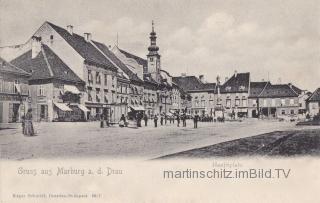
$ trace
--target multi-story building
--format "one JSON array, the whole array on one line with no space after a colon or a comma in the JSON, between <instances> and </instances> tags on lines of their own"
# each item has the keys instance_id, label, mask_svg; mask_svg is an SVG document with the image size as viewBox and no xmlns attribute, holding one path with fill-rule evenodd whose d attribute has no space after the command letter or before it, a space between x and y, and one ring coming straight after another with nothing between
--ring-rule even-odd
<instances>
[{"instance_id":1,"label":"multi-story building","mask_svg":"<svg viewBox=\"0 0 320 203\"><path fill-rule=\"evenodd\" d=\"M28 83L28 79L31 75L31 74L17 67L1 58L0 59L0 123L4 123L19 122L21 121L21 117L25 114L30 106L30 100Z\"/></svg>"},{"instance_id":2,"label":"multi-story building","mask_svg":"<svg viewBox=\"0 0 320 203\"><path fill-rule=\"evenodd\" d=\"M197 114L202 115L200 116L208 115L213 116L214 114L214 110L215 102L214 104L215 97L216 83L208 83L204 82L204 76L200 74L199 78L198 78L194 76L187 76L184 74L181 76L177 77L173 77L173 81L186 92L191 96L191 108L187 108L187 113L192 115ZM183 98L186 99L188 102L188 98Z\"/></svg>"},{"instance_id":3,"label":"multi-story building","mask_svg":"<svg viewBox=\"0 0 320 203\"><path fill-rule=\"evenodd\" d=\"M38 37L33 37L33 42L32 49L11 61L11 63L27 72L32 76L28 78L29 88L30 103L33 111L33 119L36 121L63 121L82 120L86 120L88 115L87 114L88 110L85 106L80 104L80 99L84 92L85 82L80 79L50 48L46 45L42 44Z\"/></svg>"},{"instance_id":4,"label":"multi-story building","mask_svg":"<svg viewBox=\"0 0 320 203\"><path fill-rule=\"evenodd\" d=\"M250 73L237 73L237 71L235 71L234 75L229 79L227 79L223 85L216 87L219 88L219 95L217 95L216 102L217 106L221 108L223 112L223 116L227 118L232 116L236 118L239 117L243 117L248 115L248 100L250 84Z\"/></svg>"},{"instance_id":5,"label":"multi-story building","mask_svg":"<svg viewBox=\"0 0 320 203\"><path fill-rule=\"evenodd\" d=\"M293 89L291 84L271 84L269 81L258 96L259 115L263 117L269 117L274 118L279 116L280 115L296 115L298 114L299 106L299 100L298 98L299 94Z\"/></svg>"},{"instance_id":6,"label":"multi-story building","mask_svg":"<svg viewBox=\"0 0 320 203\"><path fill-rule=\"evenodd\" d=\"M320 88L317 88L307 100L307 106L308 112L310 116L320 115Z\"/></svg>"},{"instance_id":7,"label":"multi-story building","mask_svg":"<svg viewBox=\"0 0 320 203\"><path fill-rule=\"evenodd\" d=\"M86 84L84 93L80 99L80 103L86 106L90 110L89 117L93 118L102 113L108 114L111 119L115 120L119 119L121 115L116 115L118 105L114 105L117 103L117 75L118 77L117 68L96 46L92 40L92 36L91 33L85 33L81 36L73 32L73 26L68 25L66 30L49 22L45 22L35 33L33 37L37 37L41 43L47 46ZM16 46L17 52L21 52L26 49L28 42L32 48L34 40L30 39L22 46ZM6 53L7 48L2 48L0 53ZM12 46L8 50L13 53Z\"/></svg>"}]
</instances>

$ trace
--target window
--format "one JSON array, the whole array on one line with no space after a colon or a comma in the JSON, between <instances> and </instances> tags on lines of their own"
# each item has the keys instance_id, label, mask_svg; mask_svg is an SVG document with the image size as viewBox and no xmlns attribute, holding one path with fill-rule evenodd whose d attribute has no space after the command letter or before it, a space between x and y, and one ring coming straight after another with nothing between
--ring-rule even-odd
<instances>
[{"instance_id":1,"label":"window","mask_svg":"<svg viewBox=\"0 0 320 203\"><path fill-rule=\"evenodd\" d=\"M201 102L201 106L204 107L205 107L205 100L202 100Z\"/></svg>"},{"instance_id":2,"label":"window","mask_svg":"<svg viewBox=\"0 0 320 203\"><path fill-rule=\"evenodd\" d=\"M151 62L153 62L153 58L151 56L150 61Z\"/></svg>"},{"instance_id":3,"label":"window","mask_svg":"<svg viewBox=\"0 0 320 203\"><path fill-rule=\"evenodd\" d=\"M115 80L114 82L115 78L116 77L112 76L112 86L114 89L115 85Z\"/></svg>"},{"instance_id":4,"label":"window","mask_svg":"<svg viewBox=\"0 0 320 203\"><path fill-rule=\"evenodd\" d=\"M91 83L93 82L93 78L91 70L88 70L88 82Z\"/></svg>"},{"instance_id":5,"label":"window","mask_svg":"<svg viewBox=\"0 0 320 203\"><path fill-rule=\"evenodd\" d=\"M294 105L294 99L290 99L290 105Z\"/></svg>"},{"instance_id":6,"label":"window","mask_svg":"<svg viewBox=\"0 0 320 203\"><path fill-rule=\"evenodd\" d=\"M104 85L107 86L107 74L104 74Z\"/></svg>"},{"instance_id":7,"label":"window","mask_svg":"<svg viewBox=\"0 0 320 203\"><path fill-rule=\"evenodd\" d=\"M96 90L96 101L99 102L101 101L100 96L100 90L98 87Z\"/></svg>"},{"instance_id":8,"label":"window","mask_svg":"<svg viewBox=\"0 0 320 203\"><path fill-rule=\"evenodd\" d=\"M43 85L40 85L38 88L38 96L45 96L45 90Z\"/></svg>"},{"instance_id":9,"label":"window","mask_svg":"<svg viewBox=\"0 0 320 203\"><path fill-rule=\"evenodd\" d=\"M92 101L92 89L89 89L88 87L88 101Z\"/></svg>"},{"instance_id":10,"label":"window","mask_svg":"<svg viewBox=\"0 0 320 203\"><path fill-rule=\"evenodd\" d=\"M101 84L101 76L99 72L96 72L96 84Z\"/></svg>"},{"instance_id":11,"label":"window","mask_svg":"<svg viewBox=\"0 0 320 203\"><path fill-rule=\"evenodd\" d=\"M292 108L290 112L292 116L294 114L295 114L294 110Z\"/></svg>"},{"instance_id":12,"label":"window","mask_svg":"<svg viewBox=\"0 0 320 203\"><path fill-rule=\"evenodd\" d=\"M227 99L226 102L226 107L229 108L231 107L231 99Z\"/></svg>"},{"instance_id":13,"label":"window","mask_svg":"<svg viewBox=\"0 0 320 203\"><path fill-rule=\"evenodd\" d=\"M236 99L235 102L235 106L240 106L240 99Z\"/></svg>"},{"instance_id":14,"label":"window","mask_svg":"<svg viewBox=\"0 0 320 203\"><path fill-rule=\"evenodd\" d=\"M283 115L285 115L285 110L282 110L281 113Z\"/></svg>"},{"instance_id":15,"label":"window","mask_svg":"<svg viewBox=\"0 0 320 203\"><path fill-rule=\"evenodd\" d=\"M243 107L247 107L247 100L245 99L242 100L242 105Z\"/></svg>"},{"instance_id":16,"label":"window","mask_svg":"<svg viewBox=\"0 0 320 203\"><path fill-rule=\"evenodd\" d=\"M20 82L19 80L15 80L13 86L14 93L16 93L20 92L20 84L19 86Z\"/></svg>"}]
</instances>

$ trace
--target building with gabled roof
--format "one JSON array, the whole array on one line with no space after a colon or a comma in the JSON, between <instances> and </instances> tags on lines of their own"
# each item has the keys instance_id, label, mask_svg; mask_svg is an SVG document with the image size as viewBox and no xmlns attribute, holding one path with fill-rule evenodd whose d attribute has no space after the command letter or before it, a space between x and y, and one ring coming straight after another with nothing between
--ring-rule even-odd
<instances>
[{"instance_id":1,"label":"building with gabled roof","mask_svg":"<svg viewBox=\"0 0 320 203\"><path fill-rule=\"evenodd\" d=\"M320 88L317 88L309 97L306 101L307 101L307 106L308 112L311 116L320 115Z\"/></svg>"},{"instance_id":2,"label":"building with gabled roof","mask_svg":"<svg viewBox=\"0 0 320 203\"><path fill-rule=\"evenodd\" d=\"M274 118L279 117L285 115L297 115L299 108L299 94L296 87L294 89L292 84L271 84L269 81L258 96L258 101L257 105L259 110L258 115L264 117Z\"/></svg>"},{"instance_id":3,"label":"building with gabled roof","mask_svg":"<svg viewBox=\"0 0 320 203\"><path fill-rule=\"evenodd\" d=\"M30 99L29 91L28 80L31 74L20 68L6 61L0 57L0 123L9 123L20 122L22 117L27 111L29 107L29 103Z\"/></svg>"},{"instance_id":4,"label":"building with gabled roof","mask_svg":"<svg viewBox=\"0 0 320 203\"><path fill-rule=\"evenodd\" d=\"M69 25L65 29L50 22L46 22L35 32L34 36L39 38L42 43L51 48L54 52L80 79L84 81L86 85L85 88L86 90L82 96L81 103L89 109L88 118L91 119L95 119L99 118L101 114L104 114L111 122L119 120L121 115L121 107L117 103L119 99L117 92L118 87L117 82L118 77L125 81L125 78L118 74L118 68L116 64L99 49L92 39L92 33L85 33L81 36L73 32L73 26Z\"/></svg>"},{"instance_id":5,"label":"building with gabled roof","mask_svg":"<svg viewBox=\"0 0 320 203\"><path fill-rule=\"evenodd\" d=\"M208 83L204 81L204 76L200 75L198 79L196 76L187 76L183 74L182 76L172 78L173 82L183 89L183 90L191 96L191 108L187 110L188 113L192 115L198 114L202 116L208 115L213 116L214 114L214 104L216 87L216 83Z\"/></svg>"},{"instance_id":6,"label":"building with gabled roof","mask_svg":"<svg viewBox=\"0 0 320 203\"><path fill-rule=\"evenodd\" d=\"M222 85L217 86L218 91L217 100L217 112L219 108L219 118L221 115L225 118L233 118L235 119L239 117L248 117L248 101L250 86L250 73L246 72L247 73L238 73L236 70L230 79L226 80ZM220 81L216 82L220 84ZM219 78L216 79L220 80Z\"/></svg>"},{"instance_id":7,"label":"building with gabled roof","mask_svg":"<svg viewBox=\"0 0 320 203\"><path fill-rule=\"evenodd\" d=\"M29 96L31 97L30 106L33 111L33 119L36 121L54 121L87 120L87 108L80 103L80 94L84 94L85 82L78 77L47 45L41 43L37 37L33 37L34 40L32 49L12 60L11 63L29 73L31 76L28 81L29 85Z\"/></svg>"}]
</instances>

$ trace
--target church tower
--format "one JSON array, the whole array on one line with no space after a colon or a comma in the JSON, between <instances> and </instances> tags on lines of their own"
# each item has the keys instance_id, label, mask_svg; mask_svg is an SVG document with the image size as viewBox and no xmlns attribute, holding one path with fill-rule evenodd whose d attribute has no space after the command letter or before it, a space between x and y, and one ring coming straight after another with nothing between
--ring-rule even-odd
<instances>
[{"instance_id":1,"label":"church tower","mask_svg":"<svg viewBox=\"0 0 320 203\"><path fill-rule=\"evenodd\" d=\"M156 33L154 30L154 23L152 20L152 31L150 34L150 45L148 48L149 53L148 53L147 57L148 63L148 73L150 73L152 78L158 82L160 82L160 68L161 70L160 61L160 56L158 53L159 48L156 44L156 37L157 39Z\"/></svg>"}]
</instances>

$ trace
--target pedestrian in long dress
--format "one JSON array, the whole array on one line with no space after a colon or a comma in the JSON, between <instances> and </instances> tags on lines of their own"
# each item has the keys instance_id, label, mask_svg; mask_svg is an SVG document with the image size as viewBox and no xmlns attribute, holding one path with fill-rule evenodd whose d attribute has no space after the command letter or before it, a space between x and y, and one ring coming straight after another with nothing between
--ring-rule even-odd
<instances>
[{"instance_id":1,"label":"pedestrian in long dress","mask_svg":"<svg viewBox=\"0 0 320 203\"><path fill-rule=\"evenodd\" d=\"M26 136L33 136L35 135L32 121L32 109L28 109L28 111L25 117L24 122L24 129L23 134Z\"/></svg>"}]
</instances>

